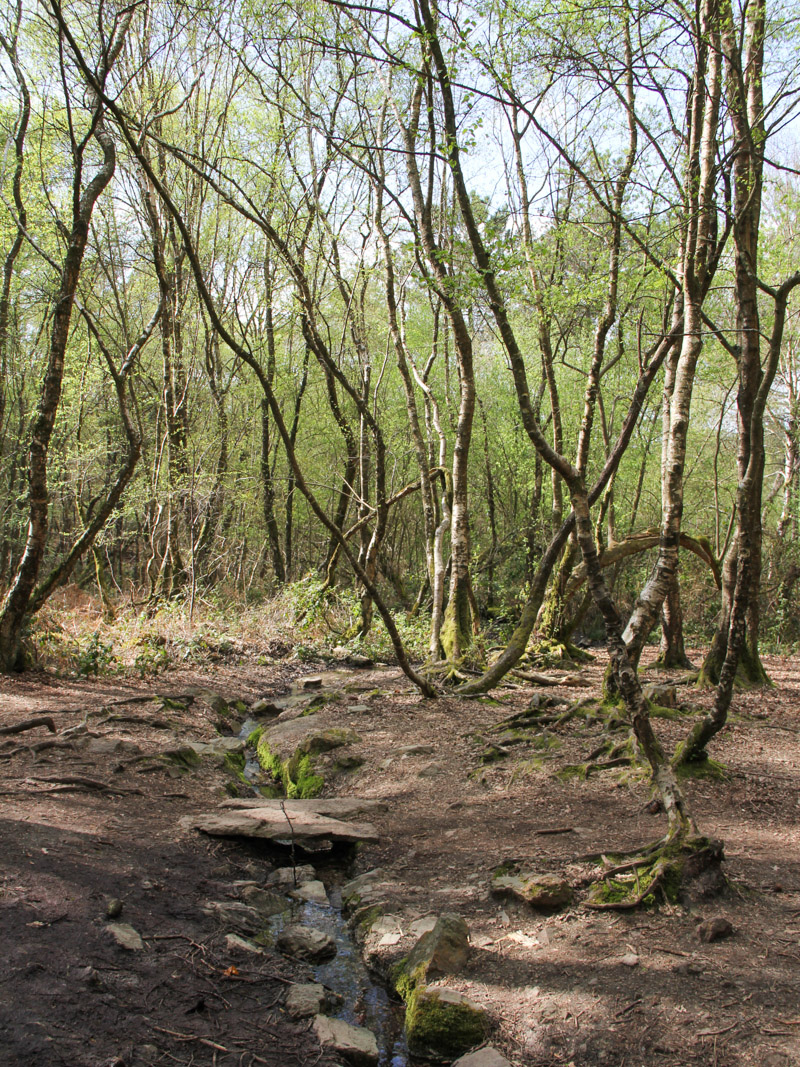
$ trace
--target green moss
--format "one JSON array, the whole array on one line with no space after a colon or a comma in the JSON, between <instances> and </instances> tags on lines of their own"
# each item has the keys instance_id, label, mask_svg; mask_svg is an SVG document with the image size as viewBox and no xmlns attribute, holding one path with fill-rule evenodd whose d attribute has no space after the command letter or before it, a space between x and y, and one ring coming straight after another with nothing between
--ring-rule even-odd
<instances>
[{"instance_id":1,"label":"green moss","mask_svg":"<svg viewBox=\"0 0 800 1067\"><path fill-rule=\"evenodd\" d=\"M287 796L291 799L308 799L318 796L324 787L324 780L322 776L314 773L311 757L307 754L300 754L296 752L289 760L284 763L284 776L283 781Z\"/></svg>"},{"instance_id":2,"label":"green moss","mask_svg":"<svg viewBox=\"0 0 800 1067\"><path fill-rule=\"evenodd\" d=\"M187 701L165 696L160 696L159 698L161 702L161 710L169 710L186 711L188 706Z\"/></svg>"},{"instance_id":3,"label":"green moss","mask_svg":"<svg viewBox=\"0 0 800 1067\"><path fill-rule=\"evenodd\" d=\"M683 717L684 713L681 708L671 708L657 704L648 700L646 702L648 709L649 715L653 717L671 720L677 720Z\"/></svg>"},{"instance_id":4,"label":"green moss","mask_svg":"<svg viewBox=\"0 0 800 1067\"><path fill-rule=\"evenodd\" d=\"M161 756L162 760L175 766L182 771L186 772L199 766L202 762L201 757L194 749L189 746L182 746L179 748L164 752Z\"/></svg>"},{"instance_id":5,"label":"green moss","mask_svg":"<svg viewBox=\"0 0 800 1067\"><path fill-rule=\"evenodd\" d=\"M284 760L271 749L266 738L262 736L257 744L257 755L260 766L281 785L285 796L291 799L309 799L319 795L324 786L323 776L315 773L310 755L297 750L289 759Z\"/></svg>"},{"instance_id":6,"label":"green moss","mask_svg":"<svg viewBox=\"0 0 800 1067\"><path fill-rule=\"evenodd\" d=\"M704 751L699 758L687 761L681 760L679 752L676 752L673 764L676 775L679 779L702 779L722 781L730 780L730 770L723 764L709 757Z\"/></svg>"},{"instance_id":7,"label":"green moss","mask_svg":"<svg viewBox=\"0 0 800 1067\"><path fill-rule=\"evenodd\" d=\"M596 885L590 894L589 899L589 904L618 904L630 899L637 899L640 895L644 894L641 901L643 907L653 907L656 903L656 894L646 892L660 872L656 868L656 862L633 872L607 879ZM666 879L660 888L666 892ZM680 885L680 874L678 873L678 885Z\"/></svg>"},{"instance_id":8,"label":"green moss","mask_svg":"<svg viewBox=\"0 0 800 1067\"><path fill-rule=\"evenodd\" d=\"M243 752L226 752L223 758L223 767L237 777L243 777L245 766L245 756Z\"/></svg>"},{"instance_id":9,"label":"green moss","mask_svg":"<svg viewBox=\"0 0 800 1067\"><path fill-rule=\"evenodd\" d=\"M383 907L377 904L361 909L354 917L353 927L355 939L360 943L363 943L372 927L383 915Z\"/></svg>"},{"instance_id":10,"label":"green moss","mask_svg":"<svg viewBox=\"0 0 800 1067\"><path fill-rule=\"evenodd\" d=\"M573 764L567 765L556 772L556 777L560 780L565 782L574 779L585 781L588 777L588 764Z\"/></svg>"},{"instance_id":11,"label":"green moss","mask_svg":"<svg viewBox=\"0 0 800 1067\"><path fill-rule=\"evenodd\" d=\"M247 737L245 743L247 747L257 748L264 731L263 725L255 728Z\"/></svg>"},{"instance_id":12,"label":"green moss","mask_svg":"<svg viewBox=\"0 0 800 1067\"><path fill-rule=\"evenodd\" d=\"M532 738L534 748L540 751L548 751L558 749L562 747L562 741L553 735L544 732Z\"/></svg>"},{"instance_id":13,"label":"green moss","mask_svg":"<svg viewBox=\"0 0 800 1067\"><path fill-rule=\"evenodd\" d=\"M404 1001L408 1001L418 985L424 984L425 976L425 962L419 964L414 968L410 970L408 957L404 957L391 968L389 975L389 980L392 987L395 991Z\"/></svg>"},{"instance_id":14,"label":"green moss","mask_svg":"<svg viewBox=\"0 0 800 1067\"><path fill-rule=\"evenodd\" d=\"M512 785L519 781L523 780L529 775L533 774L542 770L544 766L544 760L540 758L534 758L520 762L514 769L509 782Z\"/></svg>"},{"instance_id":15,"label":"green moss","mask_svg":"<svg viewBox=\"0 0 800 1067\"><path fill-rule=\"evenodd\" d=\"M556 639L541 638L528 646L527 653L529 661L536 667L551 667L572 666L592 661L594 658L591 654L567 641L560 641Z\"/></svg>"},{"instance_id":16,"label":"green moss","mask_svg":"<svg viewBox=\"0 0 800 1067\"><path fill-rule=\"evenodd\" d=\"M409 1050L413 1054L451 1059L459 1056L484 1041L487 1031L487 1021L483 1011L465 1002L446 999L444 990L430 989L420 985L409 994L406 1012L406 1032Z\"/></svg>"}]
</instances>

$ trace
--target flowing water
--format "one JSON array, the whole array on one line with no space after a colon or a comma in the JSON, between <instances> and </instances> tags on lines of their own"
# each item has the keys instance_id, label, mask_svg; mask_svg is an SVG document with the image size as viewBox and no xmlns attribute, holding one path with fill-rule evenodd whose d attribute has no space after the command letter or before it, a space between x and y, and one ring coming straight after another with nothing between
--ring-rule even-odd
<instances>
[{"instance_id":1,"label":"flowing water","mask_svg":"<svg viewBox=\"0 0 800 1067\"><path fill-rule=\"evenodd\" d=\"M402 1007L392 1002L383 986L374 980L365 966L342 913L339 886L352 875L347 863L328 850L319 854L311 854L299 861L325 865L324 877L330 905L287 901L287 911L271 919L270 928L276 937L287 923L301 923L329 934L335 941L338 950L334 958L313 966L315 979L342 997L341 1005L329 1013L351 1024L365 1027L375 1034L380 1054L379 1067L406 1067L410 1063L404 1034ZM259 796L258 784L264 777L253 750L247 749L244 775ZM242 726L239 735L244 741L261 722L248 719ZM275 866L286 865L278 861Z\"/></svg>"}]
</instances>

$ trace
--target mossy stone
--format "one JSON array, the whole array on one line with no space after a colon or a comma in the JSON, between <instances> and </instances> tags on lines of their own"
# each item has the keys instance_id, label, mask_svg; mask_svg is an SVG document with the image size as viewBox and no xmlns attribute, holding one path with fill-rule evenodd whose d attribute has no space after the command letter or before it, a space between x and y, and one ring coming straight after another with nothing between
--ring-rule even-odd
<instances>
[{"instance_id":1,"label":"mossy stone","mask_svg":"<svg viewBox=\"0 0 800 1067\"><path fill-rule=\"evenodd\" d=\"M197 767L201 764L201 756L191 746L186 745L176 748L167 750L161 754L161 759L175 766L180 770L185 772L193 769Z\"/></svg>"},{"instance_id":2,"label":"mossy stone","mask_svg":"<svg viewBox=\"0 0 800 1067\"><path fill-rule=\"evenodd\" d=\"M433 929L420 937L409 953L391 971L391 982L400 996L407 1000L416 987L434 978L456 973L465 966L469 953L469 929L463 918L453 913L445 913L438 918Z\"/></svg>"},{"instance_id":3,"label":"mossy stone","mask_svg":"<svg viewBox=\"0 0 800 1067\"><path fill-rule=\"evenodd\" d=\"M451 1060L484 1041L488 1028L486 1013L477 1003L457 992L446 988L417 986L409 996L405 1019L408 1048L412 1055L440 1059Z\"/></svg>"},{"instance_id":4,"label":"mossy stone","mask_svg":"<svg viewBox=\"0 0 800 1067\"><path fill-rule=\"evenodd\" d=\"M267 738L262 735L257 746L257 755L259 763L263 769L272 775L275 780L281 784L285 796L291 799L310 799L319 795L324 787L324 778L315 772L311 757L298 748L289 759L284 760L270 748Z\"/></svg>"},{"instance_id":5,"label":"mossy stone","mask_svg":"<svg viewBox=\"0 0 800 1067\"><path fill-rule=\"evenodd\" d=\"M361 739L355 731L345 728L331 728L318 733L312 734L301 742L297 750L309 755L324 753L348 744L358 743Z\"/></svg>"},{"instance_id":6,"label":"mossy stone","mask_svg":"<svg viewBox=\"0 0 800 1067\"><path fill-rule=\"evenodd\" d=\"M570 904L573 898L572 888L565 880L553 875L539 875L505 864L492 875L491 892L495 895L503 897L515 897L530 905L534 910L547 912L558 910Z\"/></svg>"}]
</instances>

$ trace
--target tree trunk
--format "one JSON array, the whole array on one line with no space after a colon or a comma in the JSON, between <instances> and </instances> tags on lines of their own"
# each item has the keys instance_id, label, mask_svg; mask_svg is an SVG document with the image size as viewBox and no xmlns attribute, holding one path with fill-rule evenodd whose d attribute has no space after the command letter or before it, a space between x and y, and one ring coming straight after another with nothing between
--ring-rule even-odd
<instances>
[{"instance_id":1,"label":"tree trunk","mask_svg":"<svg viewBox=\"0 0 800 1067\"><path fill-rule=\"evenodd\" d=\"M74 301L95 204L112 179L116 163L115 145L103 121L103 107L92 90L86 87L93 105L93 137L102 151L103 163L81 192L81 177L87 143L73 144L73 215L57 293L53 301L52 322L46 366L37 408L32 421L28 465L28 530L25 546L9 588L0 606L0 670L7 671L24 666L21 640L32 594L41 569L47 540L49 514L48 491L48 453L61 395ZM105 74L117 58L132 17L132 11L123 16L109 44L105 60Z\"/></svg>"}]
</instances>

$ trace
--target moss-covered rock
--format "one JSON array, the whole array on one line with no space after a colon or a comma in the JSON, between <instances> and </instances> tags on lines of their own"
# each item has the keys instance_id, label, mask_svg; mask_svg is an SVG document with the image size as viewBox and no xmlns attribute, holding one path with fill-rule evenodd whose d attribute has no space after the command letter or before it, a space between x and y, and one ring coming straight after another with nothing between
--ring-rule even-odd
<instances>
[{"instance_id":1,"label":"moss-covered rock","mask_svg":"<svg viewBox=\"0 0 800 1067\"><path fill-rule=\"evenodd\" d=\"M310 799L319 795L324 787L324 778L316 773L310 755L297 750L289 759L282 759L278 753L272 750L267 737L262 735L256 748L259 765L281 785L284 795L291 799Z\"/></svg>"},{"instance_id":2,"label":"moss-covered rock","mask_svg":"<svg viewBox=\"0 0 800 1067\"><path fill-rule=\"evenodd\" d=\"M169 749L161 753L161 759L180 771L185 772L195 769L201 764L201 756L196 752L194 748L188 745L184 745L176 748Z\"/></svg>"},{"instance_id":3,"label":"moss-covered rock","mask_svg":"<svg viewBox=\"0 0 800 1067\"><path fill-rule=\"evenodd\" d=\"M250 748L257 748L259 742L264 732L264 725L258 726L249 733L245 741L246 746Z\"/></svg>"},{"instance_id":4,"label":"moss-covered rock","mask_svg":"<svg viewBox=\"0 0 800 1067\"><path fill-rule=\"evenodd\" d=\"M392 969L390 977L393 986L400 996L407 1000L416 987L436 978L457 973L466 965L469 954L469 929L463 918L453 913L445 913L438 918L433 929L420 937L407 956L400 960Z\"/></svg>"},{"instance_id":5,"label":"moss-covered rock","mask_svg":"<svg viewBox=\"0 0 800 1067\"><path fill-rule=\"evenodd\" d=\"M485 1011L476 1002L456 991L440 987L428 987L420 985L413 990L408 999L405 1022L408 1047L412 1055L428 1058L451 1060L479 1044L485 1039L488 1029L488 1021Z\"/></svg>"},{"instance_id":6,"label":"moss-covered rock","mask_svg":"<svg viewBox=\"0 0 800 1067\"><path fill-rule=\"evenodd\" d=\"M310 735L302 741L298 747L298 751L310 755L324 753L349 744L358 743L361 739L355 731L345 728L331 728Z\"/></svg>"},{"instance_id":7,"label":"moss-covered rock","mask_svg":"<svg viewBox=\"0 0 800 1067\"><path fill-rule=\"evenodd\" d=\"M537 875L514 865L504 864L494 872L491 884L491 892L495 896L516 898L530 905L534 910L548 912L556 911L569 905L573 898L572 887L563 879L550 874Z\"/></svg>"},{"instance_id":8,"label":"moss-covered rock","mask_svg":"<svg viewBox=\"0 0 800 1067\"><path fill-rule=\"evenodd\" d=\"M341 892L342 910L346 916L353 916L359 908L376 903L379 899L379 886L385 875L385 871L381 868L375 868L353 879L342 887Z\"/></svg>"}]
</instances>

